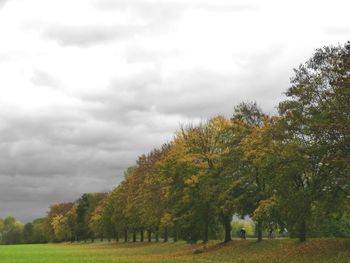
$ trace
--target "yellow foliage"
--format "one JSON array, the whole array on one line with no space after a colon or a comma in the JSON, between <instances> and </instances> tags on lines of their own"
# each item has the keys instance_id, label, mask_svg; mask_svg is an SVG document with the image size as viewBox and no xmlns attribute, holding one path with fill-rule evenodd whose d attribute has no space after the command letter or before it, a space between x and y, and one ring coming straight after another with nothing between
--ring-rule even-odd
<instances>
[{"instance_id":1,"label":"yellow foliage","mask_svg":"<svg viewBox=\"0 0 350 263\"><path fill-rule=\"evenodd\" d=\"M276 205L276 201L274 197L264 200L260 200L259 205L254 212L253 217L254 220L262 220L271 218L273 211L273 210Z\"/></svg>"},{"instance_id":2,"label":"yellow foliage","mask_svg":"<svg viewBox=\"0 0 350 263\"><path fill-rule=\"evenodd\" d=\"M186 185L190 186L191 187L195 187L199 182L199 177L196 175L194 175L192 176L184 181Z\"/></svg>"},{"instance_id":3,"label":"yellow foliage","mask_svg":"<svg viewBox=\"0 0 350 263\"><path fill-rule=\"evenodd\" d=\"M170 226L172 224L172 220L173 218L171 214L167 212L163 215L163 216L160 221L161 225L166 226Z\"/></svg>"}]
</instances>

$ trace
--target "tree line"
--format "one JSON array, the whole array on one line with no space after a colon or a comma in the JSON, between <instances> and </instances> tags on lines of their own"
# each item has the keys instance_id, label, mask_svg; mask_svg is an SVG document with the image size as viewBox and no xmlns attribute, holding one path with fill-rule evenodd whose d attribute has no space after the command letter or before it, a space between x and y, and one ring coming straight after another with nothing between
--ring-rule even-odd
<instances>
[{"instance_id":1,"label":"tree line","mask_svg":"<svg viewBox=\"0 0 350 263\"><path fill-rule=\"evenodd\" d=\"M46 217L34 221L23 226L12 217L0 220L0 239L2 243L29 243L93 240L97 238L130 241L164 241L181 239L193 242L222 238L225 243L231 240L233 216L249 216L254 221L257 240L262 241L264 231L288 232L289 236L299 238L302 242L309 236L350 236L350 42L344 45L325 47L317 50L309 60L296 69L291 80L291 86L286 92L287 99L278 105L278 114L274 116L265 114L255 102L242 103L234 107L234 112L231 117L215 116L205 122L184 126L178 130L171 141L139 157L134 166L128 168L123 181L110 193L87 193L75 202L55 204L50 207Z\"/></svg>"}]
</instances>

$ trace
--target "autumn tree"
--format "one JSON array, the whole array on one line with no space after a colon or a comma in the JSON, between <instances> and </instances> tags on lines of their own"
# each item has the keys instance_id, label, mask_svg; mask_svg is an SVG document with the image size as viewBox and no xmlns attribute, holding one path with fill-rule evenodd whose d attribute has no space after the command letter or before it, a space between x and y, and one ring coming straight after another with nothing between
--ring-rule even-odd
<instances>
[{"instance_id":1,"label":"autumn tree","mask_svg":"<svg viewBox=\"0 0 350 263\"><path fill-rule=\"evenodd\" d=\"M114 228L116 232L119 236L119 233L123 235L124 237L124 242L128 242L128 234L130 227L128 223L128 218L127 218L125 213L127 198L126 184L123 180L111 193L108 197L108 201L107 202L110 206L112 210L112 215L111 219L114 224Z\"/></svg>"},{"instance_id":2,"label":"autumn tree","mask_svg":"<svg viewBox=\"0 0 350 263\"><path fill-rule=\"evenodd\" d=\"M295 75L292 79L292 86L285 92L289 99L279 104L279 110L282 117L282 124L284 128L284 138L283 143L287 146L284 152L284 160L289 163L285 167L283 180L284 189L280 191L282 199L289 208L289 226L297 232L300 240L304 241L307 235L313 208L331 202L327 209L337 209L338 205L347 200L349 195L350 125L350 45L334 47L327 47L318 49L312 58L295 70Z\"/></svg>"},{"instance_id":3,"label":"autumn tree","mask_svg":"<svg viewBox=\"0 0 350 263\"><path fill-rule=\"evenodd\" d=\"M22 242L22 238L23 224L16 219L16 218L10 216L3 219L5 220L0 220L0 234L1 240L0 240L2 244L18 244Z\"/></svg>"},{"instance_id":4,"label":"autumn tree","mask_svg":"<svg viewBox=\"0 0 350 263\"><path fill-rule=\"evenodd\" d=\"M113 218L113 214L115 211L115 204L114 199L117 195L115 190L114 190L109 193L106 196L99 204L96 208L98 210L97 213L99 216L98 220L98 224L102 227L102 231L104 235L108 240L109 242L112 238L119 242L120 233L121 233L119 228L118 227L118 222L116 222L114 216Z\"/></svg>"},{"instance_id":5,"label":"autumn tree","mask_svg":"<svg viewBox=\"0 0 350 263\"><path fill-rule=\"evenodd\" d=\"M88 225L90 233L97 237L101 237L100 238L102 242L105 236L106 237L110 240L110 238L114 235L109 233L114 232L112 231L108 231L108 228L112 228L110 229L113 230L113 226L110 222L110 218L111 214L108 215L104 213L106 213L108 208L107 203L108 195L106 195L96 206L92 213L91 214Z\"/></svg>"},{"instance_id":6,"label":"autumn tree","mask_svg":"<svg viewBox=\"0 0 350 263\"><path fill-rule=\"evenodd\" d=\"M271 147L272 143L272 138L268 132L268 127L271 121L267 115L263 113L256 103L242 103L235 108L235 113L231 119L235 137L239 142L231 148L234 156L241 155L236 160L233 166L234 168L235 179L233 181L233 195L236 199L236 204L237 212L243 216L247 214L252 217L260 202L261 201L269 198L272 190L269 186L269 182L271 182L272 178L273 169L271 169L270 155L266 153L274 151ZM257 221L256 229L258 237L258 241L262 241L263 222L261 217L255 217Z\"/></svg>"},{"instance_id":7,"label":"autumn tree","mask_svg":"<svg viewBox=\"0 0 350 263\"><path fill-rule=\"evenodd\" d=\"M78 241L82 240L86 241L89 237L93 242L95 237L95 233L91 232L89 228L89 224L92 214L94 211L99 202L103 199L106 194L104 193L86 193L81 196L77 203L78 204L76 210L76 218L77 226L76 224L77 232L77 239Z\"/></svg>"},{"instance_id":8,"label":"autumn tree","mask_svg":"<svg viewBox=\"0 0 350 263\"><path fill-rule=\"evenodd\" d=\"M26 224L24 226L22 233L22 238L24 243L29 243L33 244L40 243L46 243L48 242L50 237L46 231L45 223L46 219L47 218L40 218L33 220L33 221Z\"/></svg>"},{"instance_id":9,"label":"autumn tree","mask_svg":"<svg viewBox=\"0 0 350 263\"><path fill-rule=\"evenodd\" d=\"M61 226L57 222L61 220L70 210L73 206L74 205L71 201L67 203L62 203L54 204L49 207L49 210L46 219L46 230L49 237L50 241L66 241L65 236L66 238L66 234L62 234L62 231ZM57 236L58 232L60 234Z\"/></svg>"},{"instance_id":10,"label":"autumn tree","mask_svg":"<svg viewBox=\"0 0 350 263\"><path fill-rule=\"evenodd\" d=\"M167 196L168 183L160 170L160 164L170 150L170 144L165 144L159 149L154 149L148 154L138 160L136 171L142 179L142 183L140 186L135 199L139 206L140 216L143 227L147 229L147 238L149 242L151 239L151 232L154 233L156 241L159 241L161 227L163 231L164 241L168 241L168 222L163 217L166 212L168 194Z\"/></svg>"}]
</instances>

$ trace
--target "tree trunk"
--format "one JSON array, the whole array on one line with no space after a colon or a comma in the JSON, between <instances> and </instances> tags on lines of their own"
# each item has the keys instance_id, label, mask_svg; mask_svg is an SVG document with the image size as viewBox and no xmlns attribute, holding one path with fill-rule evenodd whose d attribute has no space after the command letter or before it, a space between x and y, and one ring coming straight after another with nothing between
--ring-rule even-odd
<instances>
[{"instance_id":1,"label":"tree trunk","mask_svg":"<svg viewBox=\"0 0 350 263\"><path fill-rule=\"evenodd\" d=\"M115 232L115 238L116 242L119 242L119 232L117 232L119 231Z\"/></svg>"},{"instance_id":2,"label":"tree trunk","mask_svg":"<svg viewBox=\"0 0 350 263\"><path fill-rule=\"evenodd\" d=\"M155 236L156 242L159 242L159 226L157 226Z\"/></svg>"},{"instance_id":3,"label":"tree trunk","mask_svg":"<svg viewBox=\"0 0 350 263\"><path fill-rule=\"evenodd\" d=\"M164 232L164 242L168 242L168 229L169 228L165 227Z\"/></svg>"},{"instance_id":4,"label":"tree trunk","mask_svg":"<svg viewBox=\"0 0 350 263\"><path fill-rule=\"evenodd\" d=\"M134 229L133 233L133 237L132 242L136 242L136 232Z\"/></svg>"},{"instance_id":5,"label":"tree trunk","mask_svg":"<svg viewBox=\"0 0 350 263\"><path fill-rule=\"evenodd\" d=\"M225 232L225 236L224 241L225 243L228 242L232 241L231 233L232 231L231 220L231 216L229 215L223 215L223 218L222 218L224 226Z\"/></svg>"},{"instance_id":6,"label":"tree trunk","mask_svg":"<svg viewBox=\"0 0 350 263\"><path fill-rule=\"evenodd\" d=\"M147 230L148 240L148 242L151 242L152 234L151 230L149 230L151 229Z\"/></svg>"},{"instance_id":7,"label":"tree trunk","mask_svg":"<svg viewBox=\"0 0 350 263\"><path fill-rule=\"evenodd\" d=\"M144 230L141 230L140 233L140 242L144 242Z\"/></svg>"},{"instance_id":8,"label":"tree trunk","mask_svg":"<svg viewBox=\"0 0 350 263\"><path fill-rule=\"evenodd\" d=\"M178 240L178 235L176 225L174 229L173 238L174 242L177 242Z\"/></svg>"},{"instance_id":9,"label":"tree trunk","mask_svg":"<svg viewBox=\"0 0 350 263\"><path fill-rule=\"evenodd\" d=\"M124 235L124 242L127 242L128 240L128 232L125 228Z\"/></svg>"},{"instance_id":10,"label":"tree trunk","mask_svg":"<svg viewBox=\"0 0 350 263\"><path fill-rule=\"evenodd\" d=\"M299 233L299 238L300 242L302 242L306 241L306 224L305 220L302 220L301 224L300 222Z\"/></svg>"},{"instance_id":11,"label":"tree trunk","mask_svg":"<svg viewBox=\"0 0 350 263\"><path fill-rule=\"evenodd\" d=\"M205 222L204 230L204 234L203 241L205 243L207 243L209 239L209 223L207 219Z\"/></svg>"},{"instance_id":12,"label":"tree trunk","mask_svg":"<svg viewBox=\"0 0 350 263\"><path fill-rule=\"evenodd\" d=\"M257 228L258 242L262 241L262 221L260 220L258 220L257 224Z\"/></svg>"},{"instance_id":13,"label":"tree trunk","mask_svg":"<svg viewBox=\"0 0 350 263\"><path fill-rule=\"evenodd\" d=\"M103 242L104 238L103 234L101 234L100 239L101 242Z\"/></svg>"}]
</instances>

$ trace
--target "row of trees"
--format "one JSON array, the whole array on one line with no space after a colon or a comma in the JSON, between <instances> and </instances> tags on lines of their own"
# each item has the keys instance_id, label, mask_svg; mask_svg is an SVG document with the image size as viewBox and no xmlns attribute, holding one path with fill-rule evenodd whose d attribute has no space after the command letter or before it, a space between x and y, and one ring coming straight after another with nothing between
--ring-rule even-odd
<instances>
[{"instance_id":1,"label":"row of trees","mask_svg":"<svg viewBox=\"0 0 350 263\"><path fill-rule=\"evenodd\" d=\"M89 193L87 194L83 194L80 199L73 203L60 203L51 205L48 212L47 216L44 218L37 219L24 225L13 217L8 217L4 219L0 219L0 244L36 243L58 242L65 241L77 241L86 240L89 238L94 239L95 237L93 222L95 219L96 214L95 210L103 199L106 197L106 193Z\"/></svg>"},{"instance_id":2,"label":"row of trees","mask_svg":"<svg viewBox=\"0 0 350 263\"><path fill-rule=\"evenodd\" d=\"M46 231L47 240L62 241L100 238L148 241L162 239L167 242L170 237L175 241L179 238L192 242L223 238L226 243L231 240L231 223L233 215L250 216L256 223L256 233L258 240L262 240L264 228L285 231L303 241L309 236L350 235L349 220L350 216L350 50L350 45L327 47L317 50L313 57L297 69L291 81L292 85L286 92L288 99L278 105L278 116L268 116L254 103L243 103L235 107L234 113L230 118L216 116L203 123L181 127L172 141L138 158L137 163L126 171L124 181L109 194L84 194L77 202L53 205L41 225Z\"/></svg>"}]
</instances>

